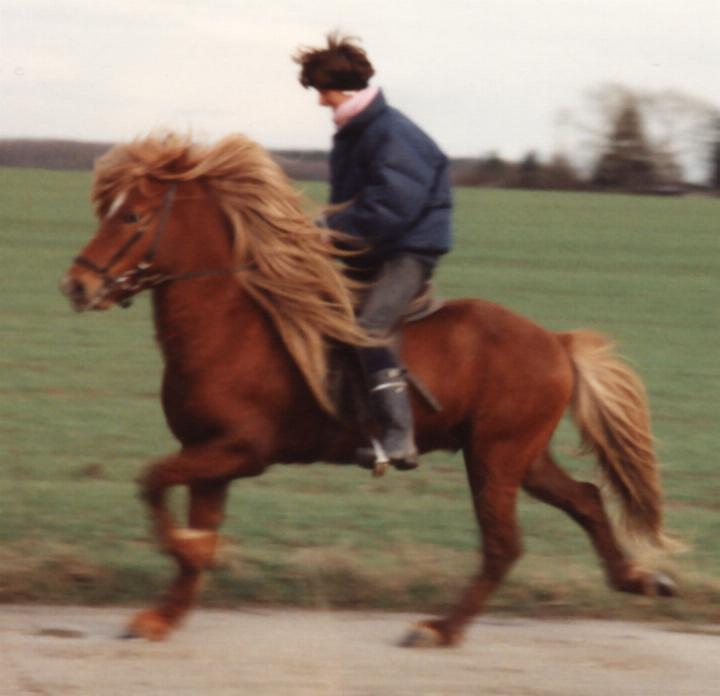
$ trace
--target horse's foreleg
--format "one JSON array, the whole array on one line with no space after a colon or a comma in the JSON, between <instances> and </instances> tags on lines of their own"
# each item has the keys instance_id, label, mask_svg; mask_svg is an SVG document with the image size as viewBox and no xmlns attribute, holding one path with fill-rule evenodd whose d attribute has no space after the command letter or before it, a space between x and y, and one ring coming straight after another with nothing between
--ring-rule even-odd
<instances>
[{"instance_id":1,"label":"horse's foreleg","mask_svg":"<svg viewBox=\"0 0 720 696\"><path fill-rule=\"evenodd\" d=\"M621 548L605 510L599 490L594 484L575 481L553 459L550 452L546 450L529 470L523 483L525 490L538 499L562 510L585 530L605 568L609 584L619 591L655 596L659 595L670 596L674 594L674 584L666 576L643 569L629 559Z\"/></svg>"},{"instance_id":2,"label":"horse's foreleg","mask_svg":"<svg viewBox=\"0 0 720 696\"><path fill-rule=\"evenodd\" d=\"M218 538L217 530L222 520L229 480L220 480L189 484L190 493L188 517L189 524L187 528L165 528L163 519L163 529L167 537L163 542L164 549L174 558L178 565L177 574L159 606L139 613L132 621L129 630L129 635L155 640L163 639L170 629L179 623L193 604L201 587L204 572L212 566L217 548Z\"/></svg>"},{"instance_id":3,"label":"horse's foreleg","mask_svg":"<svg viewBox=\"0 0 720 696\"><path fill-rule=\"evenodd\" d=\"M148 505L151 520L161 548L174 558L178 566L178 572L164 599L158 607L138 614L130 625L129 634L159 641L184 617L198 593L204 571L213 564L217 543L217 530L222 520L228 486L232 478L243 474L237 455L216 450L185 452L159 461L150 466L140 481L142 497ZM189 491L188 528L178 528L166 506L166 495L169 488L177 485L188 485Z\"/></svg>"}]
</instances>

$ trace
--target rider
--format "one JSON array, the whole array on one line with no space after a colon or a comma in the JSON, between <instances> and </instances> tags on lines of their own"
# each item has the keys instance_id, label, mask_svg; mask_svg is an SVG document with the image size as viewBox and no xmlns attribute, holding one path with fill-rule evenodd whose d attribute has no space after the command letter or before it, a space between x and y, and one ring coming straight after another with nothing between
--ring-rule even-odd
<instances>
[{"instance_id":1,"label":"rider","mask_svg":"<svg viewBox=\"0 0 720 696\"><path fill-rule=\"evenodd\" d=\"M327 215L326 226L351 236L361 251L349 261L353 275L373 282L358 309L358 323L372 335L382 338L390 337L411 301L422 291L433 272L439 257L451 248L451 193L448 159L428 135L404 115L386 103L382 90L367 84L375 72L364 51L353 38L329 34L326 47L301 49L293 59L301 66L300 84L317 89L320 105L332 108L336 128L330 160L330 203L347 205ZM359 349L360 360L370 391L370 407L382 431L378 442L392 464L401 470L415 468L418 464L407 382L397 353L385 345Z\"/></svg>"}]
</instances>

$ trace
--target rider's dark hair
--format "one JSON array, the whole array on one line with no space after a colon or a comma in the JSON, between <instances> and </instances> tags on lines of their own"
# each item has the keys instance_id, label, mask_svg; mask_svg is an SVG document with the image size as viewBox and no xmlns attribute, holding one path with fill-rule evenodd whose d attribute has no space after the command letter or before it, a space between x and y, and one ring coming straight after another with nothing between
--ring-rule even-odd
<instances>
[{"instance_id":1,"label":"rider's dark hair","mask_svg":"<svg viewBox=\"0 0 720 696\"><path fill-rule=\"evenodd\" d=\"M337 31L327 35L327 46L323 48L302 48L292 57L302 68L298 79L304 87L312 87L318 90L356 91L367 87L369 80L374 74L374 69L363 49L359 47L357 38L351 37L343 37Z\"/></svg>"}]
</instances>

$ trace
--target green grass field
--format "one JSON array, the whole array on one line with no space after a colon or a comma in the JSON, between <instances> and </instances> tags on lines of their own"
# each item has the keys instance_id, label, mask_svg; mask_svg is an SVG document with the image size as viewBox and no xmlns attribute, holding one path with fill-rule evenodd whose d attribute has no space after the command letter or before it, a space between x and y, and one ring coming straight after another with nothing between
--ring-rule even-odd
<instances>
[{"instance_id":1,"label":"green grass field","mask_svg":"<svg viewBox=\"0 0 720 696\"><path fill-rule=\"evenodd\" d=\"M720 469L714 459L719 443L720 381L717 291L720 245L717 223L720 200L701 198L664 199L609 195L516 192L462 189L457 191L456 250L441 265L437 283L445 297L480 296L503 303L552 329L593 327L612 334L647 384L664 471L668 527L693 547L687 553L658 561L677 578L684 595L680 600L662 603L609 592L584 534L559 512L523 497L521 507L526 553L490 608L495 611L720 620ZM176 447L165 427L157 397L161 370L145 297L131 309L76 316L57 291L57 281L94 226L88 199L90 174L0 169L0 238L2 243L0 393L0 601L147 603L165 586L172 565L153 548L133 482L145 462ZM362 469L322 466L273 468L262 478L234 483L224 533L227 539L221 561L204 594L205 604L284 603L312 606L352 606L435 609L452 600L475 566L477 538L460 458L440 453L429 457L420 471L374 480ZM561 459L578 477L594 478L592 462L573 459L574 431L564 424L555 441ZM323 198L323 186L306 185L309 195Z\"/></svg>"}]
</instances>

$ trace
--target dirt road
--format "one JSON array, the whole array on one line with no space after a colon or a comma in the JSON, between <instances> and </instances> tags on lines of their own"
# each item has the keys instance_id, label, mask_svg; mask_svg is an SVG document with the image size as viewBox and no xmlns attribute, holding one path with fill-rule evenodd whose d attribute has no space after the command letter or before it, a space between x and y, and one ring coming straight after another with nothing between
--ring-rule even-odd
<instances>
[{"instance_id":1,"label":"dirt road","mask_svg":"<svg viewBox=\"0 0 720 696\"><path fill-rule=\"evenodd\" d=\"M720 693L720 626L709 626L689 633L658 626L600 621L546 621L484 618L473 626L466 642L456 649L408 649L394 645L408 626L421 617L403 614L282 610L198 611L172 639L162 644L118 640L116 636L132 612L118 609L0 606L0 695L5 696L117 696L276 696L649 696L708 696Z\"/></svg>"}]
</instances>

